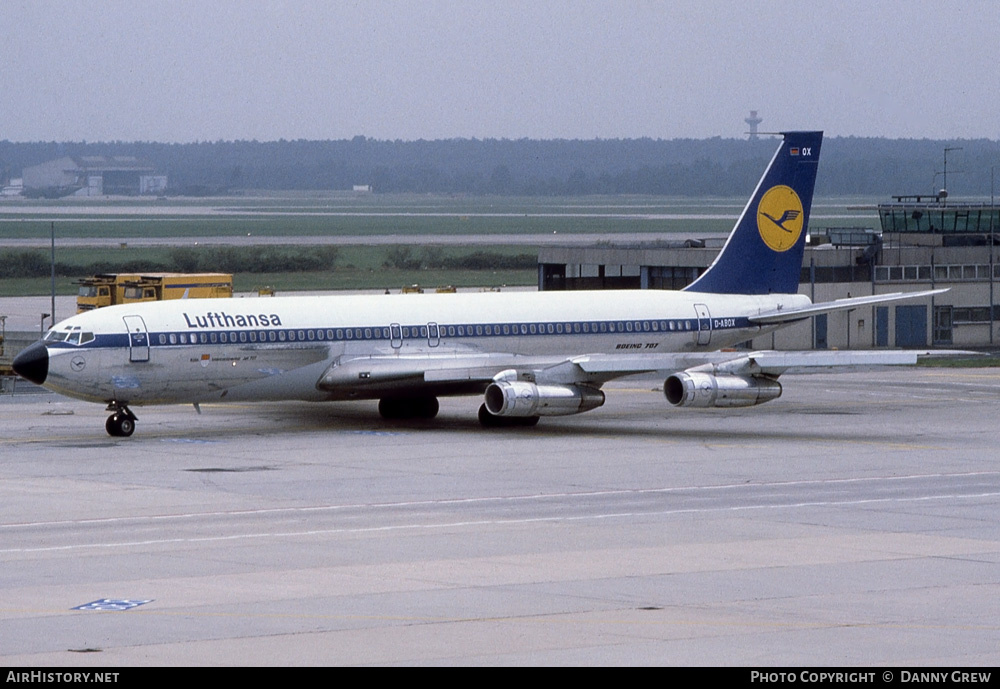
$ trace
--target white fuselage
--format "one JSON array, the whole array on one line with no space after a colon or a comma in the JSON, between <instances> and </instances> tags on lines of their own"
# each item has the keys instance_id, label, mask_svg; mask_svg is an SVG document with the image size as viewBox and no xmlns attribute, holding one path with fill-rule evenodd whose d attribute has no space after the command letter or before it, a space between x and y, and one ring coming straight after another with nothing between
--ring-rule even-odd
<instances>
[{"instance_id":1,"label":"white fuselage","mask_svg":"<svg viewBox=\"0 0 1000 689\"><path fill-rule=\"evenodd\" d=\"M364 399L425 389L432 394L460 394L483 389L472 375L465 385L453 375L435 385L433 371L462 367L500 369L550 365L576 356L709 351L731 346L776 328L751 324L746 319L759 313L808 304L808 298L797 295L742 296L648 290L587 292L527 292L177 300L110 307L78 315L56 325L48 335L49 368L45 386L63 394L97 402L117 401L134 405L211 401Z\"/></svg>"}]
</instances>

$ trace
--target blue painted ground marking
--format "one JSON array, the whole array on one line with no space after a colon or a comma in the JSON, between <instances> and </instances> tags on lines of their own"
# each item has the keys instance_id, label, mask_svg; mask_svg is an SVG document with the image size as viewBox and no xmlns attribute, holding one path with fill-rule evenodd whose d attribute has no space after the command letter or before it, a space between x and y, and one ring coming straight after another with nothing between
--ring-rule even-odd
<instances>
[{"instance_id":1,"label":"blue painted ground marking","mask_svg":"<svg viewBox=\"0 0 1000 689\"><path fill-rule=\"evenodd\" d=\"M133 608L153 601L153 599L138 600L136 599L106 599L108 598L95 601L71 609L74 610L101 611L125 611Z\"/></svg>"},{"instance_id":2,"label":"blue painted ground marking","mask_svg":"<svg viewBox=\"0 0 1000 689\"><path fill-rule=\"evenodd\" d=\"M213 444L221 441L192 438L161 438L161 442L168 442L192 444Z\"/></svg>"},{"instance_id":3,"label":"blue painted ground marking","mask_svg":"<svg viewBox=\"0 0 1000 689\"><path fill-rule=\"evenodd\" d=\"M349 431L346 433L358 435L379 436L396 436L409 435L409 433L402 432L382 431L364 431L361 430L357 431Z\"/></svg>"}]
</instances>

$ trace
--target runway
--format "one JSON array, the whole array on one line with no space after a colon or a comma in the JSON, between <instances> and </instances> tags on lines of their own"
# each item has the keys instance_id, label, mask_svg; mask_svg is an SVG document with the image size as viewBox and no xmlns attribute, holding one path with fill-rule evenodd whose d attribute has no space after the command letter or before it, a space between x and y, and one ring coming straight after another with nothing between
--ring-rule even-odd
<instances>
[{"instance_id":1,"label":"runway","mask_svg":"<svg viewBox=\"0 0 1000 689\"><path fill-rule=\"evenodd\" d=\"M58 248L89 248L98 247L118 250L124 241L131 248L143 247L240 246L256 245L277 246L304 246L321 245L350 246L354 245L405 246L478 246L515 245L532 247L545 246L590 246L601 243L628 246L651 246L682 242L687 239L710 239L722 243L728 234L721 232L671 233L663 232L619 232L615 233L555 233L551 234L531 233L520 234L508 233L501 236L486 234L394 234L293 236L289 235L209 235L194 237L167 237L129 236L121 237L67 237L58 239ZM50 241L46 236L34 238L0 237L0 247L20 249L49 249Z\"/></svg>"},{"instance_id":2,"label":"runway","mask_svg":"<svg viewBox=\"0 0 1000 689\"><path fill-rule=\"evenodd\" d=\"M443 399L440 417L424 423L383 422L372 403L251 405L139 408L137 434L126 440L104 434L104 408L47 394L3 395L0 446L0 663L11 666L254 665L895 665L994 665L1000 662L1000 471L996 450L1000 369L914 369L784 376L785 395L761 407L735 410L669 409L655 379L610 383L605 407L579 416L545 419L535 428L484 431L475 420L475 398ZM148 601L120 611L74 609L102 599Z\"/></svg>"}]
</instances>

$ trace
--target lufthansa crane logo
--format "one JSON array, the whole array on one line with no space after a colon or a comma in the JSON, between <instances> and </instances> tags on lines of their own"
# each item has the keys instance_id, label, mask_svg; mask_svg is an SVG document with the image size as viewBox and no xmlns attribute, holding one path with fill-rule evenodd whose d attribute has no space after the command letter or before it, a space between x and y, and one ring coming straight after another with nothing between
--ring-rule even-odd
<instances>
[{"instance_id":1,"label":"lufthansa crane logo","mask_svg":"<svg viewBox=\"0 0 1000 689\"><path fill-rule=\"evenodd\" d=\"M798 195L792 188L783 185L773 187L763 194L757 209L757 223L760 236L768 247L777 252L784 252L796 244L802 232L804 223L803 207Z\"/></svg>"}]
</instances>

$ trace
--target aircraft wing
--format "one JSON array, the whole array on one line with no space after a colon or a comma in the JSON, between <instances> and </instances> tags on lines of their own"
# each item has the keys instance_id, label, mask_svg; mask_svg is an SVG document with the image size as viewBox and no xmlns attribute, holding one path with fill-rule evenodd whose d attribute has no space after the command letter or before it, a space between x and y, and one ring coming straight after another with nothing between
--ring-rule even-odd
<instances>
[{"instance_id":1,"label":"aircraft wing","mask_svg":"<svg viewBox=\"0 0 1000 689\"><path fill-rule=\"evenodd\" d=\"M913 365L923 352L915 350L839 351L734 351L730 350L698 354L692 354L639 356L635 355L597 355L577 358L573 362L587 373L606 377L606 380L630 374L655 372L669 374L684 370L700 370L725 373L778 376L790 369L810 369L854 366Z\"/></svg>"},{"instance_id":2,"label":"aircraft wing","mask_svg":"<svg viewBox=\"0 0 1000 689\"><path fill-rule=\"evenodd\" d=\"M851 366L914 365L920 352L913 350L847 351L742 351L729 350L703 353L626 354L590 354L571 357L538 358L504 354L418 355L406 357L363 357L335 364L326 371L317 383L318 388L329 391L404 392L432 388L440 392L483 389L504 372L515 371L518 375L541 383L570 385L583 384L598 387L613 379L635 374L658 373L665 376L682 371L702 371L721 374L778 376L790 369L812 369Z\"/></svg>"},{"instance_id":3,"label":"aircraft wing","mask_svg":"<svg viewBox=\"0 0 1000 689\"><path fill-rule=\"evenodd\" d=\"M828 302L821 302L804 307L774 310L748 317L751 323L764 325L783 324L818 315L857 308L863 306L913 299L940 294L949 291L945 288L913 292L904 292L840 299Z\"/></svg>"},{"instance_id":4,"label":"aircraft wing","mask_svg":"<svg viewBox=\"0 0 1000 689\"><path fill-rule=\"evenodd\" d=\"M372 356L353 358L339 361L327 369L316 384L318 388L329 391L346 390L408 389L429 386L479 386L484 388L500 371L525 367L530 365L534 367L551 365L564 359L541 359L498 353L446 353L442 354L417 354L406 356Z\"/></svg>"}]
</instances>

